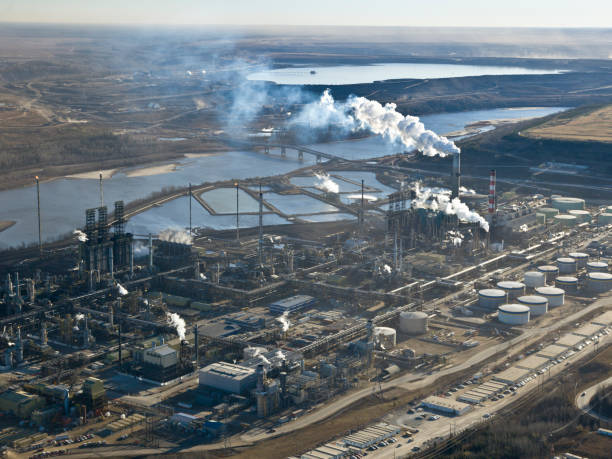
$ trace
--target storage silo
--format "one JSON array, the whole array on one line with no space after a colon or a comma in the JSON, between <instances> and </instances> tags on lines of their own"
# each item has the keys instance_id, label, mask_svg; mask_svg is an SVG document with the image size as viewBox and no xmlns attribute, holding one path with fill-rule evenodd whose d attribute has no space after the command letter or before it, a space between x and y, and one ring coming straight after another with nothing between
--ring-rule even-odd
<instances>
[{"instance_id":1,"label":"storage silo","mask_svg":"<svg viewBox=\"0 0 612 459\"><path fill-rule=\"evenodd\" d=\"M561 306L564 304L564 300L565 292L561 288L555 287L546 286L544 287L539 287L535 289L537 295L547 298L549 308Z\"/></svg>"},{"instance_id":2,"label":"storage silo","mask_svg":"<svg viewBox=\"0 0 612 459\"><path fill-rule=\"evenodd\" d=\"M587 272L608 272L608 264L607 262L599 261L590 261L586 263Z\"/></svg>"},{"instance_id":3,"label":"storage silo","mask_svg":"<svg viewBox=\"0 0 612 459\"><path fill-rule=\"evenodd\" d=\"M598 217L598 223L600 226L604 226L610 224L612 224L612 211L608 211L608 212L600 214Z\"/></svg>"},{"instance_id":4,"label":"storage silo","mask_svg":"<svg viewBox=\"0 0 612 459\"><path fill-rule=\"evenodd\" d=\"M576 272L577 263L575 259L568 257L561 257L557 259L557 265L560 274L571 274Z\"/></svg>"},{"instance_id":5,"label":"storage silo","mask_svg":"<svg viewBox=\"0 0 612 459\"><path fill-rule=\"evenodd\" d=\"M607 206L606 208L606 212L612 213L612 204L611 206Z\"/></svg>"},{"instance_id":6,"label":"storage silo","mask_svg":"<svg viewBox=\"0 0 612 459\"><path fill-rule=\"evenodd\" d=\"M520 304L506 304L508 305L503 305L498 308L498 320L504 324L515 325L523 325L529 323L530 313L530 307Z\"/></svg>"},{"instance_id":7,"label":"storage silo","mask_svg":"<svg viewBox=\"0 0 612 459\"><path fill-rule=\"evenodd\" d=\"M546 282L549 283L553 281L558 274L559 270L558 267L551 265L543 265L537 267L537 270L545 274L546 278Z\"/></svg>"},{"instance_id":8,"label":"storage silo","mask_svg":"<svg viewBox=\"0 0 612 459\"><path fill-rule=\"evenodd\" d=\"M498 288L507 292L509 300L517 298L525 294L525 284L520 282L512 281L501 281L496 284Z\"/></svg>"},{"instance_id":9,"label":"storage silo","mask_svg":"<svg viewBox=\"0 0 612 459\"><path fill-rule=\"evenodd\" d=\"M486 309L495 310L500 306L507 302L507 292L503 290L499 289L483 289L478 292L479 306Z\"/></svg>"},{"instance_id":10,"label":"storage silo","mask_svg":"<svg viewBox=\"0 0 612 459\"><path fill-rule=\"evenodd\" d=\"M591 213L585 210L570 210L569 209L568 214L576 217L580 223L589 222L593 219L592 218Z\"/></svg>"},{"instance_id":11,"label":"storage silo","mask_svg":"<svg viewBox=\"0 0 612 459\"><path fill-rule=\"evenodd\" d=\"M581 252L571 252L568 256L576 260L577 268L577 269L581 269L585 268L589 258L589 255L585 253Z\"/></svg>"},{"instance_id":12,"label":"storage silo","mask_svg":"<svg viewBox=\"0 0 612 459\"><path fill-rule=\"evenodd\" d=\"M562 212L566 212L570 210L584 210L585 204L584 199L569 197L551 197L551 207L555 208Z\"/></svg>"},{"instance_id":13,"label":"storage silo","mask_svg":"<svg viewBox=\"0 0 612 459\"><path fill-rule=\"evenodd\" d=\"M414 335L423 334L427 332L428 326L428 316L426 313L419 311L404 311L400 313L400 331L407 334Z\"/></svg>"},{"instance_id":14,"label":"storage silo","mask_svg":"<svg viewBox=\"0 0 612 459\"><path fill-rule=\"evenodd\" d=\"M587 274L587 281L586 285L589 292L594 293L604 293L612 289L612 274L601 272L592 272Z\"/></svg>"},{"instance_id":15,"label":"storage silo","mask_svg":"<svg viewBox=\"0 0 612 459\"><path fill-rule=\"evenodd\" d=\"M537 271L529 271L524 273L524 284L528 287L533 288L543 286L546 284L546 276L543 272Z\"/></svg>"},{"instance_id":16,"label":"storage silo","mask_svg":"<svg viewBox=\"0 0 612 459\"><path fill-rule=\"evenodd\" d=\"M578 288L578 278L571 276L558 276L555 281L555 286L562 289L567 293L575 293Z\"/></svg>"},{"instance_id":17,"label":"storage silo","mask_svg":"<svg viewBox=\"0 0 612 459\"><path fill-rule=\"evenodd\" d=\"M537 212L540 213L544 214L546 217L546 221L549 222L557 215L559 214L559 210L555 208L549 207L542 207L537 209Z\"/></svg>"},{"instance_id":18,"label":"storage silo","mask_svg":"<svg viewBox=\"0 0 612 459\"><path fill-rule=\"evenodd\" d=\"M396 346L396 333L395 329L388 327L374 327L373 331L374 339L375 343L380 349L387 350L391 349Z\"/></svg>"},{"instance_id":19,"label":"storage silo","mask_svg":"<svg viewBox=\"0 0 612 459\"><path fill-rule=\"evenodd\" d=\"M531 316L538 316L543 315L547 312L548 308L548 301L545 297L537 295L526 295L518 298L518 302L529 307Z\"/></svg>"},{"instance_id":20,"label":"storage silo","mask_svg":"<svg viewBox=\"0 0 612 459\"><path fill-rule=\"evenodd\" d=\"M546 224L547 220L546 214L537 212L536 215L536 223L541 224Z\"/></svg>"},{"instance_id":21,"label":"storage silo","mask_svg":"<svg viewBox=\"0 0 612 459\"><path fill-rule=\"evenodd\" d=\"M558 224L566 228L570 228L575 226L578 224L578 220L575 216L567 214L559 214L553 218L554 223Z\"/></svg>"}]
</instances>

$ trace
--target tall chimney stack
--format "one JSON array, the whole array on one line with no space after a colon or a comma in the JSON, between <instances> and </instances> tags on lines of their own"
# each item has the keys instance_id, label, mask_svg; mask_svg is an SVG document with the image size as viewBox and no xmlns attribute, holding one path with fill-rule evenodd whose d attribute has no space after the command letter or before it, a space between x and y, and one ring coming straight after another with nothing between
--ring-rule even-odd
<instances>
[{"instance_id":1,"label":"tall chimney stack","mask_svg":"<svg viewBox=\"0 0 612 459\"><path fill-rule=\"evenodd\" d=\"M460 153L456 153L458 154L453 155L452 162L452 175L451 179L452 185L452 198L457 198L460 196L461 176L461 168Z\"/></svg>"},{"instance_id":2,"label":"tall chimney stack","mask_svg":"<svg viewBox=\"0 0 612 459\"><path fill-rule=\"evenodd\" d=\"M490 172L489 196L488 212L491 217L495 214L496 210L496 170L492 169Z\"/></svg>"}]
</instances>

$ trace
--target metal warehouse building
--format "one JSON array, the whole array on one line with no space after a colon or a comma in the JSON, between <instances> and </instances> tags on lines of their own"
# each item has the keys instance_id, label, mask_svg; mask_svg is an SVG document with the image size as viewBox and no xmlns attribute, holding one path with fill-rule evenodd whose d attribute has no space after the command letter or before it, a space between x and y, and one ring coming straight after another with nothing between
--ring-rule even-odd
<instances>
[{"instance_id":1,"label":"metal warehouse building","mask_svg":"<svg viewBox=\"0 0 612 459\"><path fill-rule=\"evenodd\" d=\"M466 403L436 396L431 396L426 398L422 401L421 405L432 410L445 413L459 416L464 414L471 410L472 406Z\"/></svg>"},{"instance_id":2,"label":"metal warehouse building","mask_svg":"<svg viewBox=\"0 0 612 459\"><path fill-rule=\"evenodd\" d=\"M204 367L199 374L199 386L217 389L223 391L237 394L244 393L255 386L256 380L256 373L254 369L224 362L217 362Z\"/></svg>"},{"instance_id":3,"label":"metal warehouse building","mask_svg":"<svg viewBox=\"0 0 612 459\"><path fill-rule=\"evenodd\" d=\"M309 307L315 304L316 299L311 296L305 295L298 295L291 297L280 300L270 304L269 307L270 312L276 314L290 313L295 311Z\"/></svg>"}]
</instances>

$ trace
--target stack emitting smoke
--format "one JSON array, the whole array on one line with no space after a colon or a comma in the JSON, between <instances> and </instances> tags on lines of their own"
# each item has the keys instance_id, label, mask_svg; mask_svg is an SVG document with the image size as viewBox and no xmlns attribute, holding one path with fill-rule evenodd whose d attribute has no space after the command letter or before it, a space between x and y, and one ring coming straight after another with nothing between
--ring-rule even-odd
<instances>
[{"instance_id":1,"label":"stack emitting smoke","mask_svg":"<svg viewBox=\"0 0 612 459\"><path fill-rule=\"evenodd\" d=\"M496 170L492 169L490 172L489 196L488 212L490 217L494 215L496 208Z\"/></svg>"},{"instance_id":2,"label":"stack emitting smoke","mask_svg":"<svg viewBox=\"0 0 612 459\"><path fill-rule=\"evenodd\" d=\"M317 178L317 182L315 185L316 188L325 192L338 194L340 190L339 189L339 185L331 179L327 173L315 173L315 177Z\"/></svg>"},{"instance_id":3,"label":"stack emitting smoke","mask_svg":"<svg viewBox=\"0 0 612 459\"><path fill-rule=\"evenodd\" d=\"M440 211L448 215L455 215L461 220L473 223L478 223L482 229L489 232L489 223L479 214L469 209L465 203L461 202L459 198L451 198L447 190L438 190L429 188L421 189L420 185L417 183L415 187L416 198L412 200L411 205L415 208L421 208L430 209L436 211Z\"/></svg>"},{"instance_id":4,"label":"stack emitting smoke","mask_svg":"<svg viewBox=\"0 0 612 459\"><path fill-rule=\"evenodd\" d=\"M171 242L175 243L188 244L192 244L192 236L186 231L182 229L169 228L160 232L158 236L159 240Z\"/></svg>"},{"instance_id":5,"label":"stack emitting smoke","mask_svg":"<svg viewBox=\"0 0 612 459\"><path fill-rule=\"evenodd\" d=\"M179 314L175 313L171 313L167 312L166 317L167 323L176 329L177 334L181 341L185 340L186 326L184 319L181 318Z\"/></svg>"},{"instance_id":6,"label":"stack emitting smoke","mask_svg":"<svg viewBox=\"0 0 612 459\"><path fill-rule=\"evenodd\" d=\"M74 236L81 242L87 242L88 240L88 238L86 234L80 230L79 229L75 229L73 232Z\"/></svg>"},{"instance_id":7,"label":"stack emitting smoke","mask_svg":"<svg viewBox=\"0 0 612 459\"><path fill-rule=\"evenodd\" d=\"M288 312L286 311L280 316L276 319L281 325L282 331L283 333L287 332L290 327L291 323L288 318Z\"/></svg>"},{"instance_id":8,"label":"stack emitting smoke","mask_svg":"<svg viewBox=\"0 0 612 459\"><path fill-rule=\"evenodd\" d=\"M119 295L124 296L128 294L127 288L126 290L121 284L117 283L117 288Z\"/></svg>"}]
</instances>

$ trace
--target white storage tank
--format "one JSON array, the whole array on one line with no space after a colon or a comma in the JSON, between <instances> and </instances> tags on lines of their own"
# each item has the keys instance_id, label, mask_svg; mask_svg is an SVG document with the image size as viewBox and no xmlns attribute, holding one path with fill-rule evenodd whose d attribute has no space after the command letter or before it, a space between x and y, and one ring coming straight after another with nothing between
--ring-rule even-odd
<instances>
[{"instance_id":1,"label":"white storage tank","mask_svg":"<svg viewBox=\"0 0 612 459\"><path fill-rule=\"evenodd\" d=\"M428 316L426 313L419 311L404 311L400 313L400 330L401 332L413 335L423 334L427 332L428 326Z\"/></svg>"},{"instance_id":2,"label":"white storage tank","mask_svg":"<svg viewBox=\"0 0 612 459\"><path fill-rule=\"evenodd\" d=\"M503 290L499 289L483 289L478 292L479 306L486 309L495 310L500 306L507 302L507 292Z\"/></svg>"},{"instance_id":3,"label":"white storage tank","mask_svg":"<svg viewBox=\"0 0 612 459\"><path fill-rule=\"evenodd\" d=\"M564 227L569 228L576 226L578 224L578 220L575 216L567 214L559 214L553 218L554 223L560 224L560 225Z\"/></svg>"},{"instance_id":4,"label":"white storage tank","mask_svg":"<svg viewBox=\"0 0 612 459\"><path fill-rule=\"evenodd\" d=\"M580 223L589 222L590 222L592 218L591 213L585 210L570 210L569 209L568 214L576 217Z\"/></svg>"},{"instance_id":5,"label":"white storage tank","mask_svg":"<svg viewBox=\"0 0 612 459\"><path fill-rule=\"evenodd\" d=\"M555 216L559 214L559 210L554 208L548 207L542 207L537 209L537 212L545 215L546 216L546 220L547 222L551 221L554 217Z\"/></svg>"},{"instance_id":6,"label":"white storage tank","mask_svg":"<svg viewBox=\"0 0 612 459\"><path fill-rule=\"evenodd\" d=\"M498 288L507 292L509 300L517 298L525 294L525 284L520 282L512 281L501 281L496 284Z\"/></svg>"},{"instance_id":7,"label":"white storage tank","mask_svg":"<svg viewBox=\"0 0 612 459\"><path fill-rule=\"evenodd\" d=\"M373 332L375 342L378 347L383 350L387 350L391 349L396 346L396 330L392 328L388 327L374 327Z\"/></svg>"},{"instance_id":8,"label":"white storage tank","mask_svg":"<svg viewBox=\"0 0 612 459\"><path fill-rule=\"evenodd\" d=\"M565 292L561 288L555 287L545 286L547 287L539 287L535 289L536 293L541 296L547 298L549 308L561 306L564 304L564 300Z\"/></svg>"},{"instance_id":9,"label":"white storage tank","mask_svg":"<svg viewBox=\"0 0 612 459\"><path fill-rule=\"evenodd\" d=\"M558 276L555 281L555 286L562 289L567 293L568 292L575 293L578 288L578 278L571 276Z\"/></svg>"},{"instance_id":10,"label":"white storage tank","mask_svg":"<svg viewBox=\"0 0 612 459\"><path fill-rule=\"evenodd\" d=\"M568 257L562 257L557 259L557 265L559 269L559 274L571 274L576 272L576 268L577 264L575 259Z\"/></svg>"},{"instance_id":11,"label":"white storage tank","mask_svg":"<svg viewBox=\"0 0 612 459\"><path fill-rule=\"evenodd\" d=\"M529 307L531 316L538 316L543 315L547 312L548 308L548 301L545 297L537 295L526 295L518 298L518 302Z\"/></svg>"},{"instance_id":12,"label":"white storage tank","mask_svg":"<svg viewBox=\"0 0 612 459\"><path fill-rule=\"evenodd\" d=\"M506 304L508 305L503 305L498 308L498 320L504 324L515 325L523 325L529 323L530 313L530 307L520 304Z\"/></svg>"},{"instance_id":13,"label":"white storage tank","mask_svg":"<svg viewBox=\"0 0 612 459\"><path fill-rule=\"evenodd\" d=\"M568 197L562 197L551 197L551 207L555 208L562 212L566 212L570 210L584 210L585 204L584 199Z\"/></svg>"},{"instance_id":14,"label":"white storage tank","mask_svg":"<svg viewBox=\"0 0 612 459\"><path fill-rule=\"evenodd\" d=\"M598 223L600 226L604 226L612 223L612 211L608 211L608 212L600 214L598 217Z\"/></svg>"},{"instance_id":15,"label":"white storage tank","mask_svg":"<svg viewBox=\"0 0 612 459\"><path fill-rule=\"evenodd\" d=\"M600 272L593 272L587 274L587 290L592 293L604 293L612 289L612 274Z\"/></svg>"},{"instance_id":16,"label":"white storage tank","mask_svg":"<svg viewBox=\"0 0 612 459\"><path fill-rule=\"evenodd\" d=\"M546 284L546 276L543 272L537 271L529 271L524 273L524 284L528 287L533 288L543 286Z\"/></svg>"},{"instance_id":17,"label":"white storage tank","mask_svg":"<svg viewBox=\"0 0 612 459\"><path fill-rule=\"evenodd\" d=\"M608 264L607 262L599 261L589 261L591 262L587 262L586 266L587 268L587 272L603 272L607 273L608 271Z\"/></svg>"},{"instance_id":18,"label":"white storage tank","mask_svg":"<svg viewBox=\"0 0 612 459\"><path fill-rule=\"evenodd\" d=\"M573 253L569 253L569 257L570 257L576 260L577 268L577 269L581 269L585 268L589 258L589 255L585 253L581 252L571 252Z\"/></svg>"},{"instance_id":19,"label":"white storage tank","mask_svg":"<svg viewBox=\"0 0 612 459\"><path fill-rule=\"evenodd\" d=\"M546 282L549 283L553 281L558 274L559 270L558 267L551 265L543 265L537 267L538 271L539 271L545 274L546 278Z\"/></svg>"}]
</instances>

